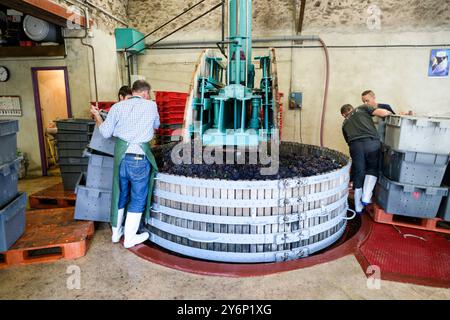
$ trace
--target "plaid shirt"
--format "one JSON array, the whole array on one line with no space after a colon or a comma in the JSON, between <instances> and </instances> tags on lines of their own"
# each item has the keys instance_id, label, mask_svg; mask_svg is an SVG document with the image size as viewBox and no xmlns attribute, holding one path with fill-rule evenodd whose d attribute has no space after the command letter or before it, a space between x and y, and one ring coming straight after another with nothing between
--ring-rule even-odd
<instances>
[{"instance_id":1,"label":"plaid shirt","mask_svg":"<svg viewBox=\"0 0 450 320\"><path fill-rule=\"evenodd\" d=\"M144 154L139 144L149 142L153 137L154 133L154 129L159 129L160 121L156 103L152 101L135 96L129 99L124 100L113 105L108 114L107 118L99 128L100 132L104 138L117 137L129 143L126 153Z\"/></svg>"}]
</instances>

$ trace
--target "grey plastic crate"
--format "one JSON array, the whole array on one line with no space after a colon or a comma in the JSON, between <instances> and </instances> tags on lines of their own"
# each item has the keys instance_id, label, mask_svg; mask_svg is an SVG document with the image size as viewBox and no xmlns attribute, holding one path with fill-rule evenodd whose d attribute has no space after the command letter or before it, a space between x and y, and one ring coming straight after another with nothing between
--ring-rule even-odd
<instances>
[{"instance_id":1,"label":"grey plastic crate","mask_svg":"<svg viewBox=\"0 0 450 320\"><path fill-rule=\"evenodd\" d=\"M450 155L445 155L403 151L399 151L388 147L383 147L383 161L382 170L384 175L389 179L397 182L418 185L440 187L446 170L446 169L450 160Z\"/></svg>"},{"instance_id":2,"label":"grey plastic crate","mask_svg":"<svg viewBox=\"0 0 450 320\"><path fill-rule=\"evenodd\" d=\"M441 188L404 184L392 181L385 177L381 176L376 188L376 197L379 204L387 213L422 218L433 218L437 216L438 210L443 197L448 194L448 188Z\"/></svg>"},{"instance_id":3,"label":"grey plastic crate","mask_svg":"<svg viewBox=\"0 0 450 320\"><path fill-rule=\"evenodd\" d=\"M17 143L18 121L16 120L0 120L0 165L11 162L16 158L17 147Z\"/></svg>"},{"instance_id":4,"label":"grey plastic crate","mask_svg":"<svg viewBox=\"0 0 450 320\"><path fill-rule=\"evenodd\" d=\"M385 144L396 150L405 150L417 152L440 154L449 154L450 150L450 118L440 117L426 117L402 116L392 115L387 118L386 125Z\"/></svg>"},{"instance_id":5,"label":"grey plastic crate","mask_svg":"<svg viewBox=\"0 0 450 320\"><path fill-rule=\"evenodd\" d=\"M80 177L83 173L81 172L77 172L75 173L61 173L61 176L63 184L64 190L70 191L74 191L75 190Z\"/></svg>"},{"instance_id":6,"label":"grey plastic crate","mask_svg":"<svg viewBox=\"0 0 450 320\"><path fill-rule=\"evenodd\" d=\"M78 150L82 151L88 146L89 142L85 141L84 142L64 141L58 141L57 143L57 147L58 149L73 150Z\"/></svg>"},{"instance_id":7,"label":"grey plastic crate","mask_svg":"<svg viewBox=\"0 0 450 320\"><path fill-rule=\"evenodd\" d=\"M88 132L92 132L94 129L95 125L95 121L94 121L90 119L77 119L69 118L71 119L67 119L56 121L55 122L57 126L58 130L58 132L65 131L75 131Z\"/></svg>"},{"instance_id":8,"label":"grey plastic crate","mask_svg":"<svg viewBox=\"0 0 450 320\"><path fill-rule=\"evenodd\" d=\"M60 142L87 142L91 141L92 133L72 132L67 132L63 131L57 133L57 141Z\"/></svg>"},{"instance_id":9,"label":"grey plastic crate","mask_svg":"<svg viewBox=\"0 0 450 320\"><path fill-rule=\"evenodd\" d=\"M113 178L114 157L106 156L90 153L89 158L89 162L88 166L86 186L90 188L100 188L108 190L112 190Z\"/></svg>"},{"instance_id":10,"label":"grey plastic crate","mask_svg":"<svg viewBox=\"0 0 450 320\"><path fill-rule=\"evenodd\" d=\"M87 171L88 166L86 165L59 165L59 166L61 173L82 173L82 172L86 173Z\"/></svg>"},{"instance_id":11,"label":"grey plastic crate","mask_svg":"<svg viewBox=\"0 0 450 320\"><path fill-rule=\"evenodd\" d=\"M60 158L63 157L83 157L83 154L84 150L82 149L58 149L58 155Z\"/></svg>"},{"instance_id":12,"label":"grey plastic crate","mask_svg":"<svg viewBox=\"0 0 450 320\"><path fill-rule=\"evenodd\" d=\"M90 148L97 151L105 153L105 154L114 155L115 143L115 138L104 139L102 135L101 135L97 126L96 126L93 133L92 138L90 142L89 147Z\"/></svg>"},{"instance_id":13,"label":"grey plastic crate","mask_svg":"<svg viewBox=\"0 0 450 320\"><path fill-rule=\"evenodd\" d=\"M83 220L105 222L110 222L110 217L111 199L112 191L98 188L88 188L86 185L86 176L82 175L80 178L75 190L77 196L75 208L75 219L79 220Z\"/></svg>"},{"instance_id":14,"label":"grey plastic crate","mask_svg":"<svg viewBox=\"0 0 450 320\"><path fill-rule=\"evenodd\" d=\"M448 221L450 222L450 188L448 189L449 195L445 197L444 197L438 211L438 217L442 218L443 220Z\"/></svg>"},{"instance_id":15,"label":"grey plastic crate","mask_svg":"<svg viewBox=\"0 0 450 320\"><path fill-rule=\"evenodd\" d=\"M59 160L59 165L88 165L89 161L89 158L85 157L60 157Z\"/></svg>"},{"instance_id":16,"label":"grey plastic crate","mask_svg":"<svg viewBox=\"0 0 450 320\"><path fill-rule=\"evenodd\" d=\"M445 173L443 181L443 185L449 189L449 194L443 199L440 207L439 210L438 216L446 221L450 221L450 166L449 164Z\"/></svg>"},{"instance_id":17,"label":"grey plastic crate","mask_svg":"<svg viewBox=\"0 0 450 320\"><path fill-rule=\"evenodd\" d=\"M18 192L18 174L20 167L20 165L22 158L19 158L9 163L0 166L0 208L13 199L17 196Z\"/></svg>"},{"instance_id":18,"label":"grey plastic crate","mask_svg":"<svg viewBox=\"0 0 450 320\"><path fill-rule=\"evenodd\" d=\"M0 252L4 252L8 250L23 234L25 230L27 197L26 193L21 193L12 201L6 206L0 209Z\"/></svg>"}]
</instances>

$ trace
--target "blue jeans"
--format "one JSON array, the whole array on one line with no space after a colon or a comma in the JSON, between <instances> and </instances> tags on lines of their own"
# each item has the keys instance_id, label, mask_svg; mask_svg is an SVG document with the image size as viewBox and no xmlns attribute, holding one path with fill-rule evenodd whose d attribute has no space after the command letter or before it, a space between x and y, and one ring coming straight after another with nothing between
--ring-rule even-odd
<instances>
[{"instance_id":1,"label":"blue jeans","mask_svg":"<svg viewBox=\"0 0 450 320\"><path fill-rule=\"evenodd\" d=\"M151 166L145 155L141 156L142 160L136 160L134 155L126 154L120 164L119 171L120 190L119 203L118 209L123 209L128 205L127 211L132 212L139 213L143 212L146 206L148 193L150 172Z\"/></svg>"}]
</instances>

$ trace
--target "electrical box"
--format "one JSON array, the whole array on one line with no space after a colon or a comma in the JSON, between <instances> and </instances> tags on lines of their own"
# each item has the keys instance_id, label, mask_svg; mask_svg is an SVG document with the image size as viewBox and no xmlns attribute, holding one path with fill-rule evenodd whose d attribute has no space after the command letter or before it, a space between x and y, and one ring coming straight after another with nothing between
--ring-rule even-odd
<instances>
[{"instance_id":1,"label":"electrical box","mask_svg":"<svg viewBox=\"0 0 450 320\"><path fill-rule=\"evenodd\" d=\"M289 102L289 109L301 109L302 107L302 101L303 97L302 92L292 92L290 93Z\"/></svg>"},{"instance_id":2,"label":"electrical box","mask_svg":"<svg viewBox=\"0 0 450 320\"><path fill-rule=\"evenodd\" d=\"M117 51L122 51L129 47L134 43L144 38L144 34L132 28L115 28L116 47ZM133 52L139 52L140 54L144 54L145 44L145 39L136 44L132 47L127 50Z\"/></svg>"}]
</instances>

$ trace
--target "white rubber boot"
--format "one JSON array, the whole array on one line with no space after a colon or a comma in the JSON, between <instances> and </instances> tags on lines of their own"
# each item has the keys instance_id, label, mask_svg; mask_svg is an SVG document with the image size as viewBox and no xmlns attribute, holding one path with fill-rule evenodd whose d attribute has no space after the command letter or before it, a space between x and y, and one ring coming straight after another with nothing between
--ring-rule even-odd
<instances>
[{"instance_id":1,"label":"white rubber boot","mask_svg":"<svg viewBox=\"0 0 450 320\"><path fill-rule=\"evenodd\" d=\"M124 248L130 248L145 241L149 238L149 233L145 232L140 234L136 234L139 228L140 222L143 213L138 213L128 212L126 217L124 233L125 233L124 244Z\"/></svg>"},{"instance_id":2,"label":"white rubber boot","mask_svg":"<svg viewBox=\"0 0 450 320\"><path fill-rule=\"evenodd\" d=\"M354 190L354 197L355 211L359 214L361 214L364 209L364 207L361 201L363 190L362 188L359 188Z\"/></svg>"},{"instance_id":3,"label":"white rubber boot","mask_svg":"<svg viewBox=\"0 0 450 320\"><path fill-rule=\"evenodd\" d=\"M124 209L119 209L118 212L117 223L117 227L112 227L112 242L114 243L118 243L123 235L124 233L123 223Z\"/></svg>"},{"instance_id":4,"label":"white rubber boot","mask_svg":"<svg viewBox=\"0 0 450 320\"><path fill-rule=\"evenodd\" d=\"M363 189L362 201L363 205L367 205L371 203L372 195L373 195L373 191L377 181L377 177L372 175L366 175L365 177Z\"/></svg>"}]
</instances>

